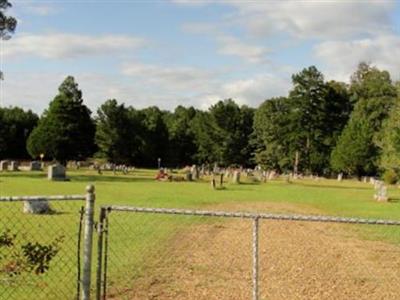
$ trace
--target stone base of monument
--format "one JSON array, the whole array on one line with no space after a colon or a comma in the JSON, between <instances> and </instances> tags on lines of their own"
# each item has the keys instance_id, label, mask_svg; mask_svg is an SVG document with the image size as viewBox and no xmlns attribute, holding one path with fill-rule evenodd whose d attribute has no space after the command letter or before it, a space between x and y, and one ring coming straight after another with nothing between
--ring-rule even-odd
<instances>
[{"instance_id":1,"label":"stone base of monument","mask_svg":"<svg viewBox=\"0 0 400 300\"><path fill-rule=\"evenodd\" d=\"M47 200L43 199L44 200L36 200L28 201L24 201L23 211L24 213L35 214L49 214L54 212L51 208L49 203Z\"/></svg>"}]
</instances>

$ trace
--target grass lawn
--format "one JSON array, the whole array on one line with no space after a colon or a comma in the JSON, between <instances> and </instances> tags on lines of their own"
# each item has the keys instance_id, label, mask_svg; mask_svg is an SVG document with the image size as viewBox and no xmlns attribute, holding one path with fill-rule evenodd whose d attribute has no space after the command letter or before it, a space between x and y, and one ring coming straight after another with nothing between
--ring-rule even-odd
<instances>
[{"instance_id":1,"label":"grass lawn","mask_svg":"<svg viewBox=\"0 0 400 300\"><path fill-rule=\"evenodd\" d=\"M71 180L67 182L49 182L44 172L28 172L0 173L0 196L26 195L83 194L88 183L93 183L96 188L96 206L115 204L152 207L191 208L205 209L239 207L243 210L265 210L263 204L277 204L268 206L268 212L291 213L314 213L339 216L392 219L400 220L400 188L389 187L389 195L392 201L387 203L379 203L373 200L373 185L354 181L338 182L334 180L301 180L290 183L278 180L262 184L246 182L240 185L226 184L224 190L212 190L208 181L190 182L154 182L155 170L138 170L129 175L114 175L110 172L104 172L102 176L91 170L69 171L68 175ZM62 257L61 267L51 267L47 275L42 276L43 280L14 285L8 281L3 280L0 272L0 283L6 292L18 295L17 299L30 299L38 287L43 291L45 287L54 285L65 298L73 299L72 293L76 275L76 240L79 217L78 210L83 203L54 203L57 214L45 216L28 216L21 213L21 204L5 203L0 205L0 235L6 227L17 234L20 243L26 240L49 242L59 235L65 235L63 245L53 264ZM110 250L110 257L119 257L119 264L139 270L144 263L144 257L152 252L157 253L162 250L170 236L176 233L178 229L194 222L195 218L190 219L177 217L157 216L157 223L149 216L116 213L110 221L110 242L114 242ZM400 228L381 226L355 226L357 232L362 238L387 241L396 244L400 244ZM54 294L38 295L34 299L48 299L57 298ZM135 244L135 253L126 246L128 237L130 242ZM121 228L112 232L113 221L120 224ZM110 264L110 276L113 271Z\"/></svg>"}]
</instances>

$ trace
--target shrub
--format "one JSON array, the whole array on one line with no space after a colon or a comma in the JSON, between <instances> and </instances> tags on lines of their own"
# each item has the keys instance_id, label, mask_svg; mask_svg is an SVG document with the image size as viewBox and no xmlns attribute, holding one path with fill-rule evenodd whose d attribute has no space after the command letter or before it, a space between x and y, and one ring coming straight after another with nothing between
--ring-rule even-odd
<instances>
[{"instance_id":1,"label":"shrub","mask_svg":"<svg viewBox=\"0 0 400 300\"><path fill-rule=\"evenodd\" d=\"M390 169L388 171L387 169L383 175L383 180L388 184L395 184L398 180L398 176L396 172L394 170Z\"/></svg>"}]
</instances>

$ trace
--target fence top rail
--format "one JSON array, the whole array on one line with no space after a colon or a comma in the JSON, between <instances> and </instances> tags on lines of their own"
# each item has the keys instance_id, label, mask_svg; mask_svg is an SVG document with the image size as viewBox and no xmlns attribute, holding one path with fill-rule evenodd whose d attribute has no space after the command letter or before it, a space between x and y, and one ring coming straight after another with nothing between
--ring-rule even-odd
<instances>
[{"instance_id":1,"label":"fence top rail","mask_svg":"<svg viewBox=\"0 0 400 300\"><path fill-rule=\"evenodd\" d=\"M128 206L122 206L115 205L111 206L104 206L101 208L111 211L120 211L131 212L146 213L169 214L199 216L222 217L258 219L282 220L293 221L325 222L340 223L362 224L379 225L395 225L400 226L400 220L371 219L361 218L337 217L333 216L313 215L278 214L270 213L259 213L237 212L214 211L198 210L175 209L163 208L148 208Z\"/></svg>"},{"instance_id":2,"label":"fence top rail","mask_svg":"<svg viewBox=\"0 0 400 300\"><path fill-rule=\"evenodd\" d=\"M41 201L45 200L52 201L68 201L83 200L87 199L85 195L40 195L36 196L0 196L0 202L9 202L30 201Z\"/></svg>"}]
</instances>

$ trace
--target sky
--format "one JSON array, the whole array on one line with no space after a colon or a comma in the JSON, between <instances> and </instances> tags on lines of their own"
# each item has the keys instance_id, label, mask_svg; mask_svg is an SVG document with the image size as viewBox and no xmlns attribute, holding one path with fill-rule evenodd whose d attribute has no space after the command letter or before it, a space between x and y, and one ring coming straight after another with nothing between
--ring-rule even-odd
<instances>
[{"instance_id":1,"label":"sky","mask_svg":"<svg viewBox=\"0 0 400 300\"><path fill-rule=\"evenodd\" d=\"M4 73L4 80L0 82L0 105L5 106L20 106L40 114L57 93L57 88L66 76L73 75L83 93L84 102L93 112L108 99L114 99L137 108L141 108L156 105L163 109L173 110L177 105L194 106L203 110L220 100L231 98L238 103L256 107L268 98L287 95L291 87L291 75L313 64L324 74L326 80L348 81L360 61L366 61L390 72L393 80L400 80L400 1L345 0L295 1L180 0L146 1L124 0L69 0L50 1L32 0L9 0L14 6L6 12L18 19L17 30L10 40L0 42L0 68Z\"/></svg>"}]
</instances>

